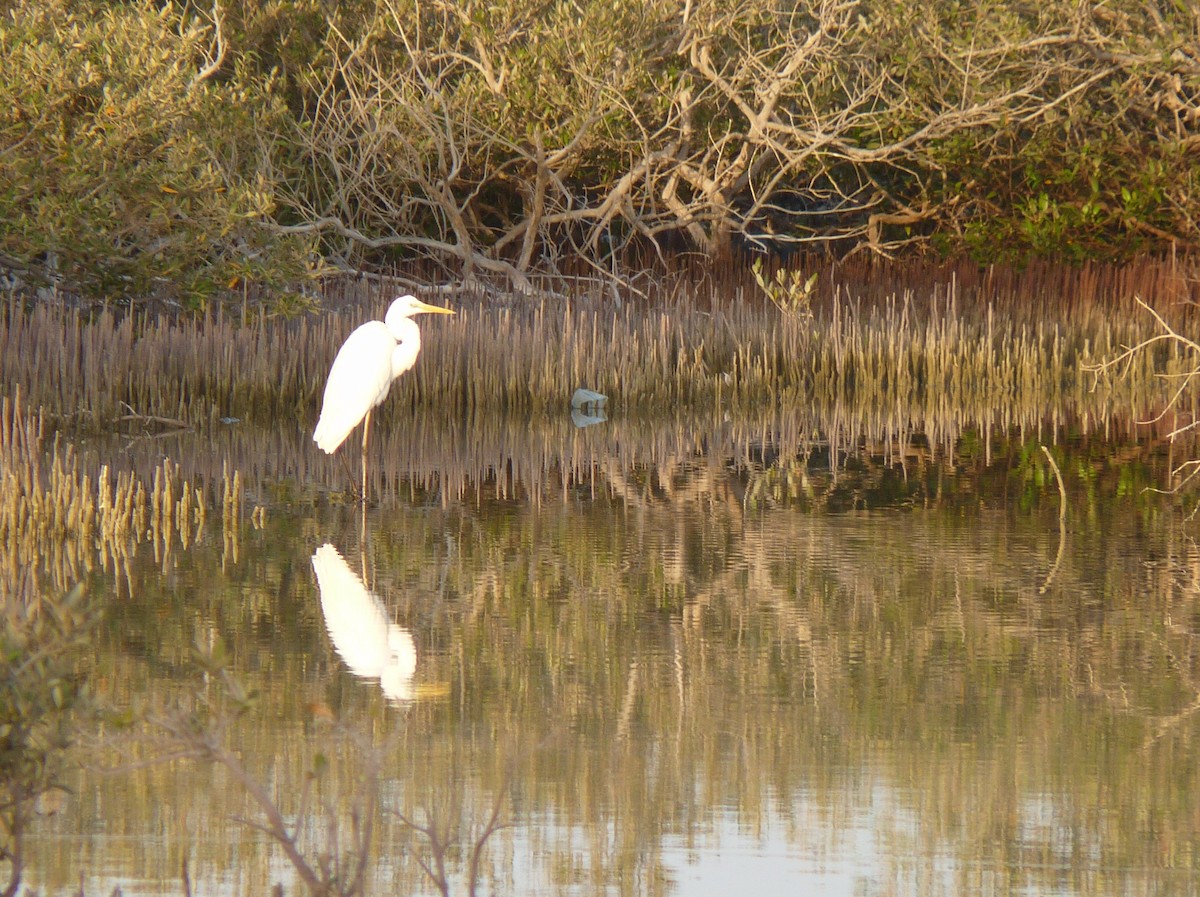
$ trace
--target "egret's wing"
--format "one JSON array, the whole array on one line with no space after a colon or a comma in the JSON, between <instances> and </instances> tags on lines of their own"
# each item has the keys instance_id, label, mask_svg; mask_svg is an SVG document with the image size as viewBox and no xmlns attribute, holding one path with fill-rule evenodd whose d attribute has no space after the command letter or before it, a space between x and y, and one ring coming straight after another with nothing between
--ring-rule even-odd
<instances>
[{"instance_id":1,"label":"egret's wing","mask_svg":"<svg viewBox=\"0 0 1200 897\"><path fill-rule=\"evenodd\" d=\"M353 331L343 344L334 360L326 385L321 414L312 439L327 453L334 452L369 411L386 397L392 380L392 355L396 342L383 322L373 321L365 324Z\"/></svg>"},{"instance_id":2,"label":"egret's wing","mask_svg":"<svg viewBox=\"0 0 1200 897\"><path fill-rule=\"evenodd\" d=\"M317 580L326 627L335 649L352 672L363 677L378 678L389 664L392 652L389 643L389 621L382 605L351 569L333 546L327 543L321 546L311 558Z\"/></svg>"}]
</instances>

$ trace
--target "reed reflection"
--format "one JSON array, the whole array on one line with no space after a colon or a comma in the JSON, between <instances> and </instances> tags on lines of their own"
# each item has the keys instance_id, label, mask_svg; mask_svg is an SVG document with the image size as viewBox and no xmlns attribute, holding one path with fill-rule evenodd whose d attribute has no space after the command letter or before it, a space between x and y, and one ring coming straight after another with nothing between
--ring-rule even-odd
<instances>
[{"instance_id":1,"label":"reed reflection","mask_svg":"<svg viewBox=\"0 0 1200 897\"><path fill-rule=\"evenodd\" d=\"M1081 440L1054 449L1063 489L1037 439L995 441L996 464L978 439L960 439L951 455L935 440L881 443L812 438L807 452L782 452L787 432L664 428L637 442L634 422L617 420L560 444L535 427L478 428L475 441L444 442L438 470L434 430L388 433L393 445L424 448L394 461L429 473L396 481L353 533L361 505L279 501L226 566L217 539L174 552L170 570L145 551L99 642L96 662L110 699L191 692L184 661L200 638L219 638L260 709L246 708L221 748L245 767L244 781L278 783L280 819L308 819L308 794L344 834L377 807L372 848L339 847L369 858L369 893L445 893L427 880L442 858L494 894L647 897L734 892L714 882L786 873L794 891L934 895L985 893L1194 893L1197 836L1196 683L1200 681L1200 604L1194 531L1142 485L1162 482L1171 460L1147 444L1120 451ZM38 867L59 876L41 894L73 888L82 837L118 871L86 891L106 894L127 868L180 869L182 852L206 864L205 892L269 893L279 876L234 820L248 818L244 788L213 789L208 765L188 777L162 767L156 780L81 782L67 811L49 820ZM163 805L192 814L188 834L157 841ZM326 856L329 825L306 827L305 857ZM387 702L404 703L404 726L387 725ZM379 681L385 697L341 674L342 662L358 677ZM396 672L409 697L388 693ZM322 592L318 615L309 565ZM407 676L395 649L409 647Z\"/></svg>"},{"instance_id":2,"label":"reed reflection","mask_svg":"<svg viewBox=\"0 0 1200 897\"><path fill-rule=\"evenodd\" d=\"M382 602L350 567L332 544L325 543L312 556L326 629L337 653L352 673L360 678L378 681L386 697L395 704L406 704L414 698L413 682L417 663L416 643L409 630L391 622Z\"/></svg>"}]
</instances>

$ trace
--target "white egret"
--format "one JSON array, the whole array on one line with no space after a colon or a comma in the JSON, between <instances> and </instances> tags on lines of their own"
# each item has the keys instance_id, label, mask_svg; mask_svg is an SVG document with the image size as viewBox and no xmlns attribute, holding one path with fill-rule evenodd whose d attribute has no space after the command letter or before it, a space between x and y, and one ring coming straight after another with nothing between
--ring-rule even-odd
<instances>
[{"instance_id":1,"label":"white egret","mask_svg":"<svg viewBox=\"0 0 1200 897\"><path fill-rule=\"evenodd\" d=\"M415 364L421 345L420 330L411 317L419 313L455 314L453 310L424 303L411 295L403 295L393 301L383 321L371 321L356 328L343 343L332 365L325 388L322 409L312 440L324 451L332 455L358 423L363 422L362 458L363 502L367 500L367 451L372 410L385 399L394 380Z\"/></svg>"},{"instance_id":2,"label":"white egret","mask_svg":"<svg viewBox=\"0 0 1200 897\"><path fill-rule=\"evenodd\" d=\"M327 543L317 549L312 558L312 566L316 575L325 624L335 650L353 674L364 679L378 680L385 695L393 702L404 703L414 699L413 681L417 664L416 646L411 631L391 622L381 601L348 565L334 546Z\"/></svg>"}]
</instances>

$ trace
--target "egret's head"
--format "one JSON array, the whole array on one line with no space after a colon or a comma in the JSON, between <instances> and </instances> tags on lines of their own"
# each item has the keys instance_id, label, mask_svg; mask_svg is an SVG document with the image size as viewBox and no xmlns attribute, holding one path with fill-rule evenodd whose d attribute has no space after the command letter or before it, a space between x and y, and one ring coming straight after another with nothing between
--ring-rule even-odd
<instances>
[{"instance_id":1,"label":"egret's head","mask_svg":"<svg viewBox=\"0 0 1200 897\"><path fill-rule=\"evenodd\" d=\"M450 309L425 303L411 295L403 295L393 300L385 318L385 323L409 317L422 313L430 313L454 315L454 311Z\"/></svg>"}]
</instances>

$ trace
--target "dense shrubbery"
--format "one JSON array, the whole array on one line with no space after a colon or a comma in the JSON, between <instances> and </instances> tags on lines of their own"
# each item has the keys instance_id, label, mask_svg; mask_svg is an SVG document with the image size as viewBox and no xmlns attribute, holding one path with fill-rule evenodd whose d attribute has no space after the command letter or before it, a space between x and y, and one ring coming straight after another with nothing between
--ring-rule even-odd
<instances>
[{"instance_id":1,"label":"dense shrubbery","mask_svg":"<svg viewBox=\"0 0 1200 897\"><path fill-rule=\"evenodd\" d=\"M54 1L16 4L0 27L0 260L37 280L55 277L92 293L140 295L164 289L200 298L243 277L273 281L303 274L306 248L295 240L287 244L263 226L276 212L280 181L269 163L287 116L268 79L232 59L224 80L200 78L209 38L204 30L169 9Z\"/></svg>"},{"instance_id":2,"label":"dense shrubbery","mask_svg":"<svg viewBox=\"0 0 1200 897\"><path fill-rule=\"evenodd\" d=\"M454 276L499 275L520 286L534 270L586 263L610 273L619 249L633 241L720 254L739 244L777 249L804 244L892 251L907 245L994 258L1114 256L1199 241L1200 17L1188 4L1142 0L961 3L900 0L557 2L512 0L365 0L333 7L310 0L216 5L202 17L190 3L151 7L82 0L11 0L0 28L0 262L29 276L50 274L101 293L147 291L163 283L200 298L232 283L290 281L322 260L349 267L435 258Z\"/></svg>"}]
</instances>

